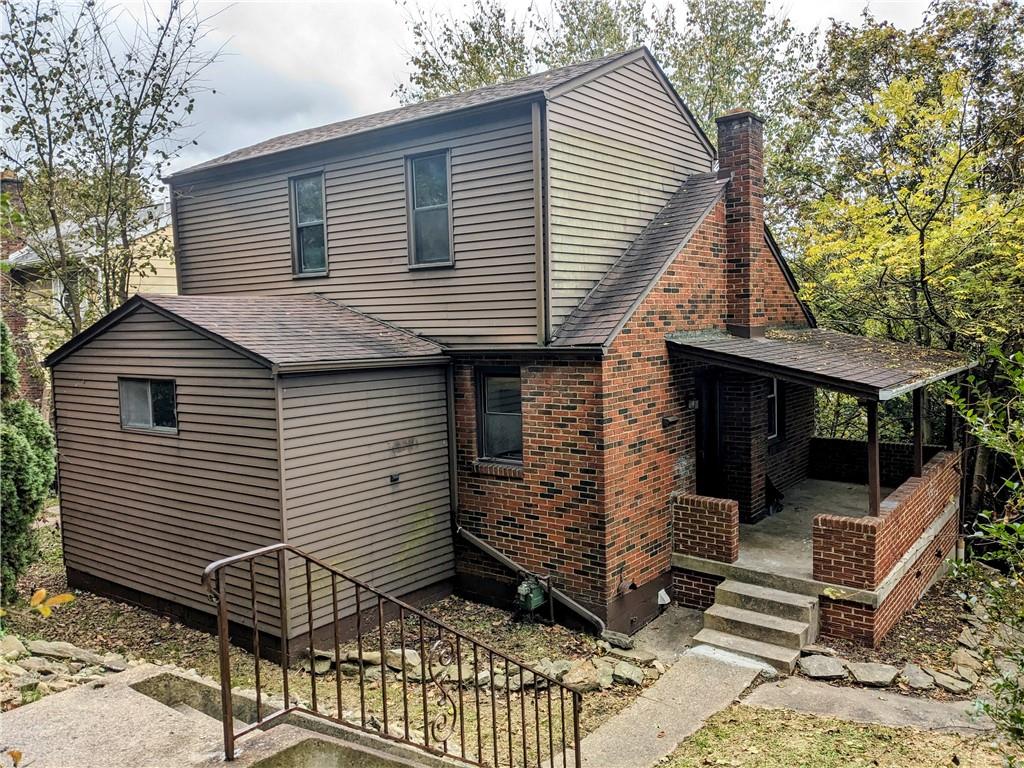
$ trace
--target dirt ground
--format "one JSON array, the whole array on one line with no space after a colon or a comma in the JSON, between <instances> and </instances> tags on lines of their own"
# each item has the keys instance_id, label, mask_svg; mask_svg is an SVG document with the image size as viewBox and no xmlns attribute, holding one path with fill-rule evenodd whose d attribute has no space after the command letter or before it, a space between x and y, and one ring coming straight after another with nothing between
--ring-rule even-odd
<instances>
[{"instance_id":1,"label":"dirt ground","mask_svg":"<svg viewBox=\"0 0 1024 768\"><path fill-rule=\"evenodd\" d=\"M668 768L703 768L711 766L729 766L733 768L936 768L947 766L961 768L996 768L1003 764L999 755L984 738L967 738L952 734L927 732L909 728L891 728L873 725L863 725L782 710L767 710L744 706L732 706L713 716L704 727L683 743L664 765Z\"/></svg>"}]
</instances>

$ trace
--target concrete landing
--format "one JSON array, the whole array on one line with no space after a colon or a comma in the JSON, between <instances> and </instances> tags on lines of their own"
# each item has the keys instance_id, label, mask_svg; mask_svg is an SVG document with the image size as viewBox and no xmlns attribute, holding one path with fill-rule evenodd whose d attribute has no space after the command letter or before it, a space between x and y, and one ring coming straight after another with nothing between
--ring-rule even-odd
<instances>
[{"instance_id":1,"label":"concrete landing","mask_svg":"<svg viewBox=\"0 0 1024 768\"><path fill-rule=\"evenodd\" d=\"M763 708L781 708L844 720L898 727L908 726L926 730L975 734L993 729L989 719L973 716L973 702L941 702L878 690L839 687L795 677L762 684L743 700L744 705Z\"/></svg>"},{"instance_id":2,"label":"concrete landing","mask_svg":"<svg viewBox=\"0 0 1024 768\"><path fill-rule=\"evenodd\" d=\"M681 741L699 729L708 717L732 703L754 681L760 667L734 658L702 652L688 651L629 707L616 715L581 742L583 765L593 768L649 768L671 753Z\"/></svg>"},{"instance_id":3,"label":"concrete landing","mask_svg":"<svg viewBox=\"0 0 1024 768\"><path fill-rule=\"evenodd\" d=\"M669 665L675 662L690 646L694 636L702 629L702 611L674 605L669 605L664 612L634 635L633 639L635 648L656 654L659 660Z\"/></svg>"}]
</instances>

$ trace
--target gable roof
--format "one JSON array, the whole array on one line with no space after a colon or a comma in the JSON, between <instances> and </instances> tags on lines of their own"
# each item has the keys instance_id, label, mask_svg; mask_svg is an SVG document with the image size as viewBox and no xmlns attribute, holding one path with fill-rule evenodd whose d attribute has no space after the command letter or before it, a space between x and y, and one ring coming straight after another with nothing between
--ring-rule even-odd
<instances>
[{"instance_id":1,"label":"gable roof","mask_svg":"<svg viewBox=\"0 0 1024 768\"><path fill-rule=\"evenodd\" d=\"M660 211L558 329L551 343L553 347L603 346L610 342L661 277L721 196L730 178L711 173L689 176Z\"/></svg>"},{"instance_id":2,"label":"gable roof","mask_svg":"<svg viewBox=\"0 0 1024 768\"><path fill-rule=\"evenodd\" d=\"M124 318L144 306L277 371L331 370L378 365L398 365L443 360L444 349L438 344L320 296L313 295L284 297L247 295L193 296L138 295L50 354L44 362L51 367Z\"/></svg>"},{"instance_id":3,"label":"gable roof","mask_svg":"<svg viewBox=\"0 0 1024 768\"><path fill-rule=\"evenodd\" d=\"M186 176L280 153L311 146L359 134L509 101L550 95L552 91L562 93L606 71L640 58L647 58L697 132L703 143L713 152L712 145L668 81L646 46L592 60L553 69L514 80L471 90L372 114L278 136L203 162L165 177L165 181L174 181Z\"/></svg>"}]
</instances>

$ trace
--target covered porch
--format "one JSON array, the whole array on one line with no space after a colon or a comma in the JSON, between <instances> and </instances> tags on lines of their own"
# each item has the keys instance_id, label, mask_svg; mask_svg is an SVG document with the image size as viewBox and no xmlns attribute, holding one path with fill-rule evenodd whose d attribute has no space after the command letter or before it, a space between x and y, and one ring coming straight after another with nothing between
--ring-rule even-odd
<instances>
[{"instance_id":1,"label":"covered porch","mask_svg":"<svg viewBox=\"0 0 1024 768\"><path fill-rule=\"evenodd\" d=\"M696 477L691 491L681 491L673 497L674 566L714 579L728 578L751 581L805 594L838 595L876 611L909 573L922 579L919 559L926 550L942 561L948 554L958 529L960 471L951 412L937 444L925 444L924 388L965 371L971 363L955 354L817 329L769 329L764 335L744 338L723 333L673 334L667 338L678 354L698 364L716 384L711 392L696 385ZM816 389L828 389L856 397L863 411L866 440L839 440L814 435L813 394ZM879 430L879 403L905 396L911 403L913 430L907 443L882 442ZM694 607L707 607L709 589L705 589ZM787 413L780 403L791 403L801 414ZM748 467L745 473L729 467Z\"/></svg>"}]
</instances>

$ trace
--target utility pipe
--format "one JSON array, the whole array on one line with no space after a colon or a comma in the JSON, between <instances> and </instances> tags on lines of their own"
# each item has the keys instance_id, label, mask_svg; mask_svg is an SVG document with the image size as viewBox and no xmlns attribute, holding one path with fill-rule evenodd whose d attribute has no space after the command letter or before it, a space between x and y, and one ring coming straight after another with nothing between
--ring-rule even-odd
<instances>
[{"instance_id":1,"label":"utility pipe","mask_svg":"<svg viewBox=\"0 0 1024 768\"><path fill-rule=\"evenodd\" d=\"M550 596L566 608L592 625L596 627L598 636L618 646L623 647L631 647L631 642L619 633L609 632L603 620L558 589L550 585L550 581L533 573L475 535L466 530L459 525L456 529L457 534L468 542L518 574L525 577L532 577L542 584L547 583ZM623 641L628 644L623 646Z\"/></svg>"}]
</instances>

